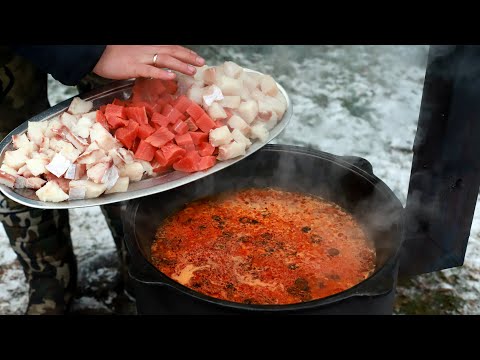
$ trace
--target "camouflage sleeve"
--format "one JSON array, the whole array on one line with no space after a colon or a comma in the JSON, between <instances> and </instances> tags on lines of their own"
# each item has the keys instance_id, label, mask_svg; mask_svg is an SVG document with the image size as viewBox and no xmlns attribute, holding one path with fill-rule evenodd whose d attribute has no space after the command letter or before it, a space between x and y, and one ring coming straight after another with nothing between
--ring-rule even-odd
<instances>
[{"instance_id":1,"label":"camouflage sleeve","mask_svg":"<svg viewBox=\"0 0 480 360\"><path fill-rule=\"evenodd\" d=\"M27 59L44 72L49 73L56 79L66 85L75 85L86 75L92 71L99 59L105 49L106 45L37 45L33 46L12 46L13 51Z\"/></svg>"}]
</instances>

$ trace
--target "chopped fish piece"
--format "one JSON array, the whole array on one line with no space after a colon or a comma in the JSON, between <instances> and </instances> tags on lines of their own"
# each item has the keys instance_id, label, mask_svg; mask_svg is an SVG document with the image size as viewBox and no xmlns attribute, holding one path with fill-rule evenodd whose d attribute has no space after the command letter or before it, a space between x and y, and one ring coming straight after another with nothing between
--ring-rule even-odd
<instances>
[{"instance_id":1,"label":"chopped fish piece","mask_svg":"<svg viewBox=\"0 0 480 360\"><path fill-rule=\"evenodd\" d=\"M233 138L236 142L245 144L246 148L248 148L252 143L249 138L246 137L242 132L237 129L232 130L232 134Z\"/></svg>"},{"instance_id":2,"label":"chopped fish piece","mask_svg":"<svg viewBox=\"0 0 480 360\"><path fill-rule=\"evenodd\" d=\"M114 165L107 170L107 171L104 176L104 178L102 182L106 185L106 189L108 190L112 188L116 183L119 178L119 173L118 168Z\"/></svg>"},{"instance_id":3,"label":"chopped fish piece","mask_svg":"<svg viewBox=\"0 0 480 360\"><path fill-rule=\"evenodd\" d=\"M0 167L0 171L2 171L13 176L16 176L17 174L17 170L14 169L5 164L2 164Z\"/></svg>"},{"instance_id":4,"label":"chopped fish piece","mask_svg":"<svg viewBox=\"0 0 480 360\"><path fill-rule=\"evenodd\" d=\"M249 134L250 130L250 126L239 116L237 115L233 115L228 121L227 123L229 127L233 129L237 129L245 135Z\"/></svg>"},{"instance_id":5,"label":"chopped fish piece","mask_svg":"<svg viewBox=\"0 0 480 360\"><path fill-rule=\"evenodd\" d=\"M269 133L265 125L258 123L256 124L254 124L251 128L251 137L254 139L258 139L263 142L264 142L268 139Z\"/></svg>"},{"instance_id":6,"label":"chopped fish piece","mask_svg":"<svg viewBox=\"0 0 480 360\"><path fill-rule=\"evenodd\" d=\"M232 141L232 142L226 145L221 145L219 148L219 153L217 158L220 160L226 160L234 158L240 156L245 155L245 153L246 145L243 143L239 143L235 141Z\"/></svg>"},{"instance_id":7,"label":"chopped fish piece","mask_svg":"<svg viewBox=\"0 0 480 360\"><path fill-rule=\"evenodd\" d=\"M211 130L209 134L209 141L211 145L217 147L217 146L229 144L233 139L232 135L228 127L229 126L224 125L224 126Z\"/></svg>"},{"instance_id":8,"label":"chopped fish piece","mask_svg":"<svg viewBox=\"0 0 480 360\"><path fill-rule=\"evenodd\" d=\"M261 91L265 94L269 96L276 96L278 92L278 88L275 81L271 76L267 75L263 75L261 79L260 86Z\"/></svg>"},{"instance_id":9,"label":"chopped fish piece","mask_svg":"<svg viewBox=\"0 0 480 360\"><path fill-rule=\"evenodd\" d=\"M48 181L47 183L38 190L35 193L40 200L46 202L59 202L67 200L69 197L60 187L56 182L52 181Z\"/></svg>"},{"instance_id":10,"label":"chopped fish piece","mask_svg":"<svg viewBox=\"0 0 480 360\"><path fill-rule=\"evenodd\" d=\"M45 167L49 162L47 159L43 158L33 158L35 159L30 159L26 160L26 165L31 173L35 176L38 176L44 173L45 173L46 168Z\"/></svg>"},{"instance_id":11,"label":"chopped fish piece","mask_svg":"<svg viewBox=\"0 0 480 360\"><path fill-rule=\"evenodd\" d=\"M10 150L5 152L4 163L5 164L11 168L17 170L25 164L28 159L27 155L24 149L18 149L16 150Z\"/></svg>"},{"instance_id":12,"label":"chopped fish piece","mask_svg":"<svg viewBox=\"0 0 480 360\"><path fill-rule=\"evenodd\" d=\"M239 108L237 109L239 114L242 118L243 120L249 124L253 122L257 116L258 114L258 105L256 101L254 100L249 100L240 104Z\"/></svg>"},{"instance_id":13,"label":"chopped fish piece","mask_svg":"<svg viewBox=\"0 0 480 360\"><path fill-rule=\"evenodd\" d=\"M214 85L213 85L203 89L203 100L204 104L208 107L210 106L216 101L223 100L224 96L221 90L218 86Z\"/></svg>"},{"instance_id":14,"label":"chopped fish piece","mask_svg":"<svg viewBox=\"0 0 480 360\"><path fill-rule=\"evenodd\" d=\"M79 98L80 97L75 97L70 104L70 105L67 111L71 113L72 114L80 114L89 112L92 108L93 106L93 102L91 101L85 101Z\"/></svg>"},{"instance_id":15,"label":"chopped fish piece","mask_svg":"<svg viewBox=\"0 0 480 360\"><path fill-rule=\"evenodd\" d=\"M213 102L215 103L212 103L207 112L210 117L214 120L221 120L227 118L227 114L220 104L219 106L219 104L217 102Z\"/></svg>"},{"instance_id":16,"label":"chopped fish piece","mask_svg":"<svg viewBox=\"0 0 480 360\"><path fill-rule=\"evenodd\" d=\"M79 187L70 187L69 192L69 199L72 200L82 200L86 198L86 190L87 190L86 186L83 186Z\"/></svg>"},{"instance_id":17,"label":"chopped fish piece","mask_svg":"<svg viewBox=\"0 0 480 360\"><path fill-rule=\"evenodd\" d=\"M13 188L15 183L16 177L2 170L0 170L0 184L6 185L7 186L11 188Z\"/></svg>"},{"instance_id":18,"label":"chopped fish piece","mask_svg":"<svg viewBox=\"0 0 480 360\"><path fill-rule=\"evenodd\" d=\"M114 186L109 189L106 190L105 193L106 194L121 192L125 192L128 190L129 182L129 177L119 177L117 181Z\"/></svg>"},{"instance_id":19,"label":"chopped fish piece","mask_svg":"<svg viewBox=\"0 0 480 360\"><path fill-rule=\"evenodd\" d=\"M71 164L70 160L69 160L62 155L58 153L57 153L49 164L45 166L46 169L53 174L58 177L60 177L67 171Z\"/></svg>"}]
</instances>

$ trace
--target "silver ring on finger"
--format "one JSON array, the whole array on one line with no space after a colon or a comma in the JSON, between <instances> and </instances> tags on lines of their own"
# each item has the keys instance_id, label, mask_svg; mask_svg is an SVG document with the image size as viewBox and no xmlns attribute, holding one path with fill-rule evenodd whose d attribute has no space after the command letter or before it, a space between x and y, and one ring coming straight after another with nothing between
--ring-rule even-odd
<instances>
[{"instance_id":1,"label":"silver ring on finger","mask_svg":"<svg viewBox=\"0 0 480 360\"><path fill-rule=\"evenodd\" d=\"M156 66L156 63L158 55L156 52L153 56L153 65Z\"/></svg>"}]
</instances>

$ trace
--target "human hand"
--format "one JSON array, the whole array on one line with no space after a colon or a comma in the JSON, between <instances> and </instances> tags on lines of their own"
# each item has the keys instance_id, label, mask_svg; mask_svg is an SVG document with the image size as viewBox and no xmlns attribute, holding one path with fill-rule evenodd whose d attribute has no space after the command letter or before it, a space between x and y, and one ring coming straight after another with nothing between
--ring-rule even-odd
<instances>
[{"instance_id":1,"label":"human hand","mask_svg":"<svg viewBox=\"0 0 480 360\"><path fill-rule=\"evenodd\" d=\"M105 78L117 80L141 77L170 80L175 78L175 74L160 68L165 68L178 71L187 75L194 75L196 71L195 66L203 66L206 61L193 51L181 46L175 45L108 45L93 70L94 73Z\"/></svg>"}]
</instances>

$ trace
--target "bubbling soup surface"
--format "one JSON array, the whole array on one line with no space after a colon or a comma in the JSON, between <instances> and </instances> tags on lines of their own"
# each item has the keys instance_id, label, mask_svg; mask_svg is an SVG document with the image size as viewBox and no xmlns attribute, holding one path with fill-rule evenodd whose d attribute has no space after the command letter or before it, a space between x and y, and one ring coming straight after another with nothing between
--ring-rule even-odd
<instances>
[{"instance_id":1,"label":"bubbling soup surface","mask_svg":"<svg viewBox=\"0 0 480 360\"><path fill-rule=\"evenodd\" d=\"M168 217L157 229L156 238L152 245L152 262L156 268L174 280L196 291L215 298L246 304L293 304L322 298L345 290L364 280L375 270L375 252L373 244L368 240L360 226L352 216L335 204L313 196L269 188L263 189L253 188L234 192L229 192L191 202L183 209Z\"/></svg>"}]
</instances>

